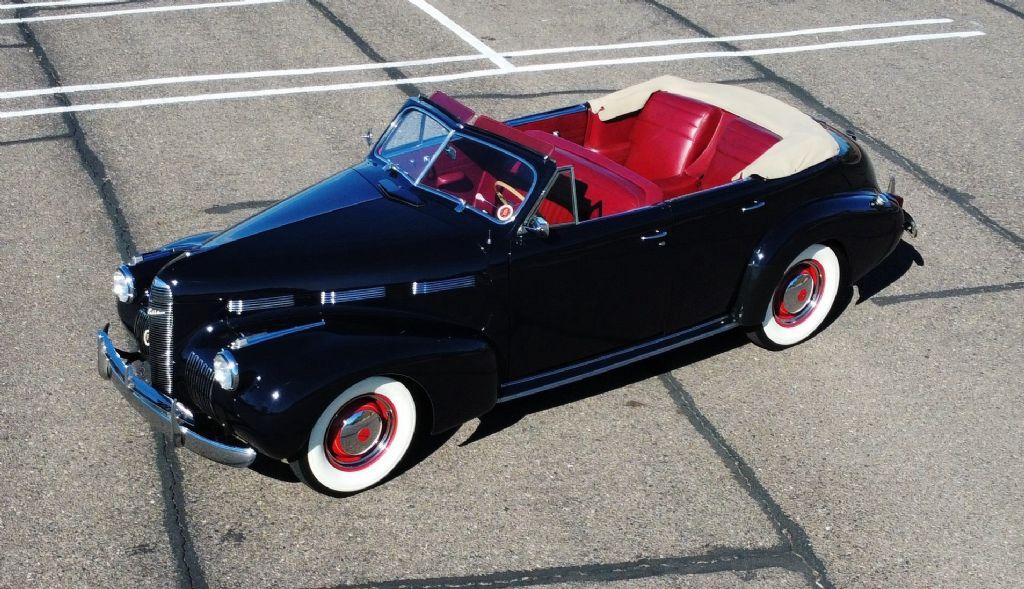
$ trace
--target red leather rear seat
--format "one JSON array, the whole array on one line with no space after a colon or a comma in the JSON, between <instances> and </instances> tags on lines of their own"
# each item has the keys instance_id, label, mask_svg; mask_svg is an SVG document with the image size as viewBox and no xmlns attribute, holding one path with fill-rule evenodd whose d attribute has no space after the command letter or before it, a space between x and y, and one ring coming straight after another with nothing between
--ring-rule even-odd
<instances>
[{"instance_id":1,"label":"red leather rear seat","mask_svg":"<svg viewBox=\"0 0 1024 589\"><path fill-rule=\"evenodd\" d=\"M686 175L695 181L697 191L729 183L732 178L780 140L778 136L766 129L730 113L724 111L722 117L706 151L686 169Z\"/></svg>"},{"instance_id":2,"label":"red leather rear seat","mask_svg":"<svg viewBox=\"0 0 1024 589\"><path fill-rule=\"evenodd\" d=\"M722 112L719 108L699 101L660 91L652 94L639 114L630 134L630 150L625 162L625 166L658 184L670 183L683 174L686 167L695 161L709 143Z\"/></svg>"}]
</instances>

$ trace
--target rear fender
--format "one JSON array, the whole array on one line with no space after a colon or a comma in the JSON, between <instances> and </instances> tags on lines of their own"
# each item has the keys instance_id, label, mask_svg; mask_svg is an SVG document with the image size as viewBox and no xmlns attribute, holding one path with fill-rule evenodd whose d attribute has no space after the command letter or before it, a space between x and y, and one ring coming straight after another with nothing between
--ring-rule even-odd
<instances>
[{"instance_id":1,"label":"rear fender","mask_svg":"<svg viewBox=\"0 0 1024 589\"><path fill-rule=\"evenodd\" d=\"M887 199L879 200L875 191L860 191L834 195L811 202L794 211L769 231L758 245L748 263L733 313L738 324L749 326L757 325L763 320L762 314L779 278L793 258L809 245L816 243L829 243L838 247L847 283L855 282L884 259L898 243L902 233L903 213L899 206Z\"/></svg>"},{"instance_id":2,"label":"rear fender","mask_svg":"<svg viewBox=\"0 0 1024 589\"><path fill-rule=\"evenodd\" d=\"M400 334L342 333L321 324L233 351L240 370L240 392L224 402L231 429L262 453L276 459L292 458L304 449L309 430L326 406L343 390L369 376L386 375L404 382L426 402L424 417L430 420L432 434L447 430L484 413L494 406L498 388L496 360L491 346L480 337L406 333Z\"/></svg>"}]
</instances>

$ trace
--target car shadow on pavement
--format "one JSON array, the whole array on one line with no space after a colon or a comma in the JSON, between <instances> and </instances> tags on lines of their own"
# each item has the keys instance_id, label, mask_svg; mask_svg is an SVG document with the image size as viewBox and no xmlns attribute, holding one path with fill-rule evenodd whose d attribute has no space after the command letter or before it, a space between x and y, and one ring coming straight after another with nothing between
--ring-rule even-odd
<instances>
[{"instance_id":1,"label":"car shadow on pavement","mask_svg":"<svg viewBox=\"0 0 1024 589\"><path fill-rule=\"evenodd\" d=\"M902 239L894 250L882 263L859 280L857 284L859 297L856 303L858 305L868 300L890 286L905 275L913 265L924 266L925 262L918 250Z\"/></svg>"}]
</instances>

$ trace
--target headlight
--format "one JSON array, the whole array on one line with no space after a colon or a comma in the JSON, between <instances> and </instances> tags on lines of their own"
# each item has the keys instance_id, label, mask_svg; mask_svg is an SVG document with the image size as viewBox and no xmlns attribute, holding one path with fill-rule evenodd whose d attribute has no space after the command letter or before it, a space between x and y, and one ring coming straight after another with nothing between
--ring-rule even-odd
<instances>
[{"instance_id":1,"label":"headlight","mask_svg":"<svg viewBox=\"0 0 1024 589\"><path fill-rule=\"evenodd\" d=\"M226 350L222 350L214 357L213 364L213 378L224 390L233 391L238 385L238 366L232 354Z\"/></svg>"},{"instance_id":2,"label":"headlight","mask_svg":"<svg viewBox=\"0 0 1024 589\"><path fill-rule=\"evenodd\" d=\"M112 287L112 291L119 301L123 303L131 302L134 298L135 294L134 279L130 271L127 266L122 265L113 273Z\"/></svg>"}]
</instances>

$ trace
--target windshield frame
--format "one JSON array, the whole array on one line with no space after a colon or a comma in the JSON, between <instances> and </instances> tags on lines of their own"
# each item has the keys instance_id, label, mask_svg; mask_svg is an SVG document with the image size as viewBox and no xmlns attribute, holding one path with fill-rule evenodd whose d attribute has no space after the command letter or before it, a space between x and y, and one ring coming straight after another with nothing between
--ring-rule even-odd
<instances>
[{"instance_id":1,"label":"windshield frame","mask_svg":"<svg viewBox=\"0 0 1024 589\"><path fill-rule=\"evenodd\" d=\"M396 171L413 186L421 190L435 194L455 204L455 212L461 212L467 209L499 226L506 226L513 223L522 216L523 210L532 209L532 203L528 208L527 203L531 198L540 182L540 173L536 166L526 158L496 143L471 132L471 126L463 125L450 125L427 109L415 104L409 104L400 110L371 150L371 156L380 160ZM508 219L501 220L470 205L462 199L440 190L421 184L421 181L434 165L437 159L453 139L458 136L482 144L499 151L517 160L528 167L534 175L530 186L514 215ZM448 131L422 170L414 180L404 169L383 155L383 145L396 131L400 121L412 109L425 116L429 117Z\"/></svg>"}]
</instances>

